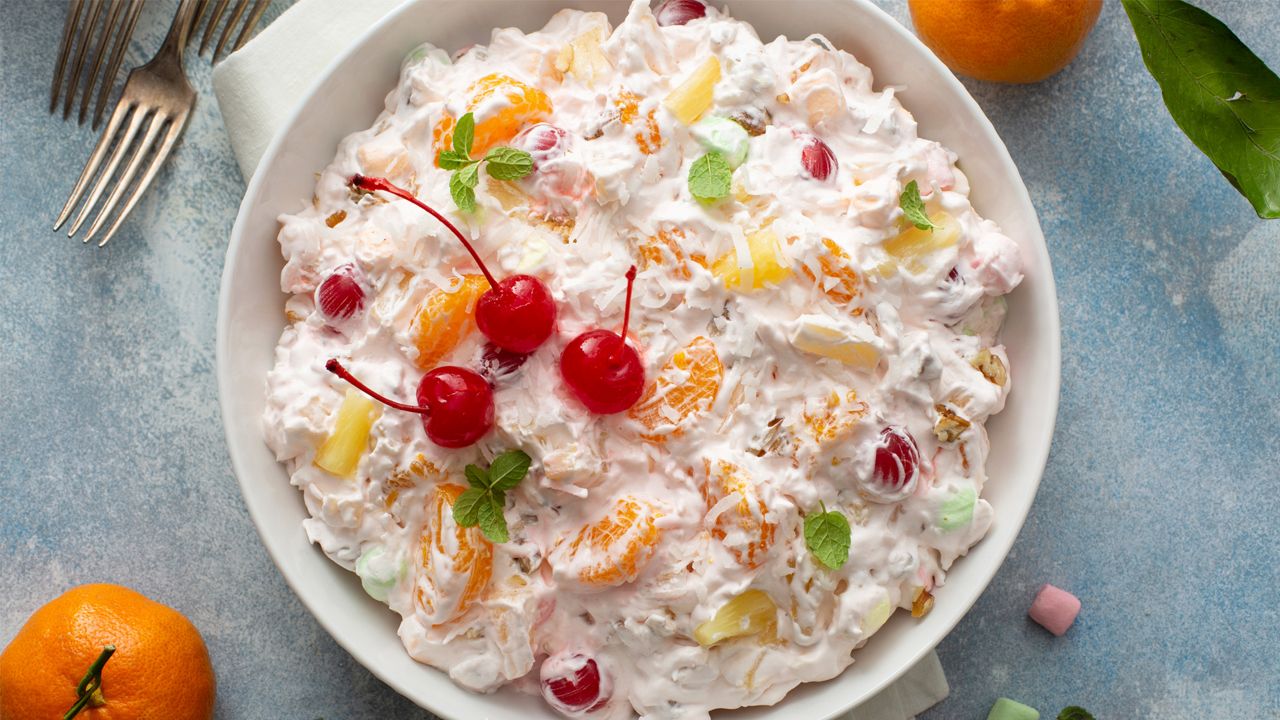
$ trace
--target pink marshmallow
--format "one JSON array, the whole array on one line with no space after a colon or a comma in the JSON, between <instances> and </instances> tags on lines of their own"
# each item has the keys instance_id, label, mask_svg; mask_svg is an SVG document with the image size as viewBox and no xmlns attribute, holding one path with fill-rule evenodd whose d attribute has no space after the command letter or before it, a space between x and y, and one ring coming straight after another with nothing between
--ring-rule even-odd
<instances>
[{"instance_id":1,"label":"pink marshmallow","mask_svg":"<svg viewBox=\"0 0 1280 720\"><path fill-rule=\"evenodd\" d=\"M1039 590L1028 613L1031 618L1056 636L1062 636L1074 622L1081 608L1081 601L1069 592L1046 583Z\"/></svg>"}]
</instances>

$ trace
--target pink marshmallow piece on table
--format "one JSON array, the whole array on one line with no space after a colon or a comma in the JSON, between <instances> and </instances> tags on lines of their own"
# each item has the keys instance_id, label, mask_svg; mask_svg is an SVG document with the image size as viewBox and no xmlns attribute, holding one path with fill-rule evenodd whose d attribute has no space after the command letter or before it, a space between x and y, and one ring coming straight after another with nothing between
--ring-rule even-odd
<instances>
[{"instance_id":1,"label":"pink marshmallow piece on table","mask_svg":"<svg viewBox=\"0 0 1280 720\"><path fill-rule=\"evenodd\" d=\"M1074 622L1081 608L1081 601L1069 592L1046 583L1039 590L1028 613L1031 618L1056 636L1062 636Z\"/></svg>"}]
</instances>

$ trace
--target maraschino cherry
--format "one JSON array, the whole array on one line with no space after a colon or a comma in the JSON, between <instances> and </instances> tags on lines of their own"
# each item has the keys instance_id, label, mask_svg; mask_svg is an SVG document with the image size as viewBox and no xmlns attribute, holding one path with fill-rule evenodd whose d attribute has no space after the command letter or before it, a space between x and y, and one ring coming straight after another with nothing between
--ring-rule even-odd
<instances>
[{"instance_id":1,"label":"maraschino cherry","mask_svg":"<svg viewBox=\"0 0 1280 720\"><path fill-rule=\"evenodd\" d=\"M580 334L567 345L560 359L561 376L577 398L593 413L602 414L618 413L628 409L638 401L644 392L645 380L644 366L636 349L626 341L631 309L632 293L637 269L633 265L625 275L628 281L624 320L621 335L605 329L596 329Z\"/></svg>"},{"instance_id":2,"label":"maraschino cherry","mask_svg":"<svg viewBox=\"0 0 1280 720\"><path fill-rule=\"evenodd\" d=\"M580 653L562 652L544 659L539 672L543 695L548 704L567 717L578 717L604 709L610 698L611 684L608 677L602 671L596 660Z\"/></svg>"},{"instance_id":3,"label":"maraschino cherry","mask_svg":"<svg viewBox=\"0 0 1280 720\"><path fill-rule=\"evenodd\" d=\"M366 191L384 191L411 202L430 214L447 227L461 242L473 258L490 285L490 289L481 296L476 305L476 322L481 332L496 346L517 353L532 353L549 338L555 328L556 308L548 288L537 278L524 274L513 275L499 282L489 271L471 244L457 228L441 214L416 198L408 191L395 185L383 178L369 177L357 174L350 179L353 186Z\"/></svg>"},{"instance_id":4,"label":"maraschino cherry","mask_svg":"<svg viewBox=\"0 0 1280 720\"><path fill-rule=\"evenodd\" d=\"M357 269L352 265L348 264L335 269L318 287L316 293L316 302L322 313L328 320L337 321L349 319L365 307L365 292L357 276Z\"/></svg>"},{"instance_id":5,"label":"maraschino cherry","mask_svg":"<svg viewBox=\"0 0 1280 720\"><path fill-rule=\"evenodd\" d=\"M325 368L384 405L407 412L421 415L424 428L429 439L441 447L454 449L469 446L488 433L494 425L494 404L491 387L479 374L461 367L451 366L437 367L424 375L417 389L417 406L396 402L372 390L355 377L336 359L329 359Z\"/></svg>"}]
</instances>

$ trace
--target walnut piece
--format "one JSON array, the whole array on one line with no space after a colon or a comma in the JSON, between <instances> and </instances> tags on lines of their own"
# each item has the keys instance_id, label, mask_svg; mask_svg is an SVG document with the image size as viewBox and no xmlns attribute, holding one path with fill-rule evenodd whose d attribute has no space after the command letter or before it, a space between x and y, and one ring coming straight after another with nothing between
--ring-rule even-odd
<instances>
[{"instance_id":1,"label":"walnut piece","mask_svg":"<svg viewBox=\"0 0 1280 720\"><path fill-rule=\"evenodd\" d=\"M969 421L942 404L938 404L934 406L939 416L934 428L934 433L940 442L947 443L956 441L971 425Z\"/></svg>"},{"instance_id":2,"label":"walnut piece","mask_svg":"<svg viewBox=\"0 0 1280 720\"><path fill-rule=\"evenodd\" d=\"M976 369L989 381L1001 387L1005 386L1007 382L1007 370L1001 358L993 353L988 349L983 349L971 360L971 365Z\"/></svg>"}]
</instances>

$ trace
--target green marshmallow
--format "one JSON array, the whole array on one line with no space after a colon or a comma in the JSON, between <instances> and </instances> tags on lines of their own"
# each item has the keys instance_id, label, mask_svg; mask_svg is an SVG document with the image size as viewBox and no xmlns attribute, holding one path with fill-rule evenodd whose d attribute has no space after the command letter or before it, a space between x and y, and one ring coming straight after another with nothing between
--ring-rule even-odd
<instances>
[{"instance_id":1,"label":"green marshmallow","mask_svg":"<svg viewBox=\"0 0 1280 720\"><path fill-rule=\"evenodd\" d=\"M718 152L728 163L730 167L735 169L745 161L748 152L749 136L746 130L739 124L729 119L718 117L707 117L692 127L692 135L709 151Z\"/></svg>"},{"instance_id":2,"label":"green marshmallow","mask_svg":"<svg viewBox=\"0 0 1280 720\"><path fill-rule=\"evenodd\" d=\"M452 64L452 62L447 53L446 53L430 43L424 43L411 50L404 58L401 65L402 69L415 65L419 63L428 57L433 57L436 61L446 65Z\"/></svg>"},{"instance_id":3,"label":"green marshmallow","mask_svg":"<svg viewBox=\"0 0 1280 720\"><path fill-rule=\"evenodd\" d=\"M971 488L964 488L950 495L940 503L937 521L937 527L943 532L950 532L968 526L972 521L977 498L976 492Z\"/></svg>"},{"instance_id":4,"label":"green marshmallow","mask_svg":"<svg viewBox=\"0 0 1280 720\"><path fill-rule=\"evenodd\" d=\"M386 602L390 592L399 581L406 569L403 562L397 562L395 558L389 557L382 546L376 546L363 553L356 563L355 570L366 593L380 602Z\"/></svg>"},{"instance_id":5,"label":"green marshmallow","mask_svg":"<svg viewBox=\"0 0 1280 720\"><path fill-rule=\"evenodd\" d=\"M1040 714L1035 709L1005 697L1001 697L996 701L987 717L987 720L1039 720Z\"/></svg>"}]
</instances>

